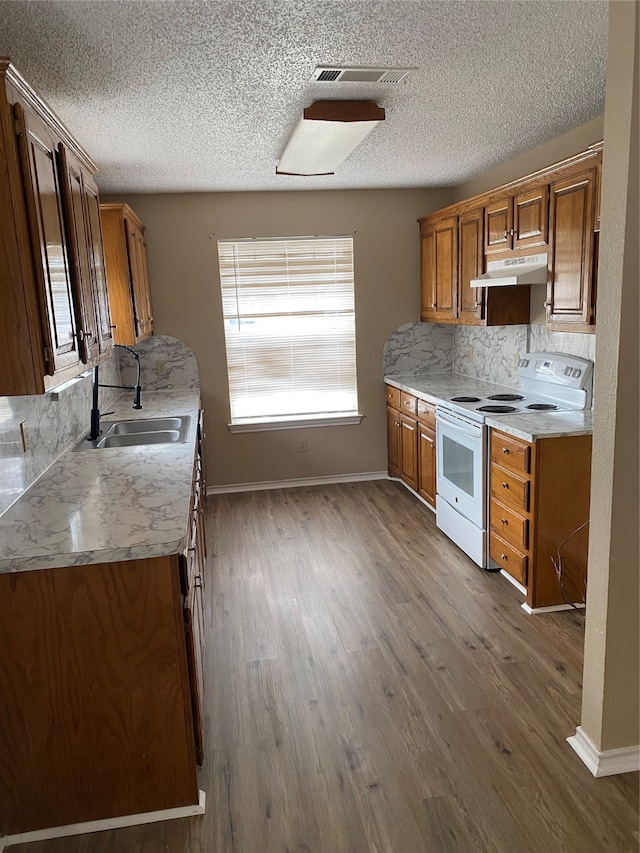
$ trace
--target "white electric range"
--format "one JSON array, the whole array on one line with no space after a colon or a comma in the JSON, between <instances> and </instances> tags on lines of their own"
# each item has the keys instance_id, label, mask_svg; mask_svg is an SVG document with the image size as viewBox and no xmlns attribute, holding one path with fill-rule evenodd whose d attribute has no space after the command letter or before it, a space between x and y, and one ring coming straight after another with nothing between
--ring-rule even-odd
<instances>
[{"instance_id":1,"label":"white electric range","mask_svg":"<svg viewBox=\"0 0 640 853\"><path fill-rule=\"evenodd\" d=\"M501 416L584 410L591 407L593 384L593 362L564 354L542 352L525 354L518 361L517 373L520 378L520 388L486 396L457 395L442 401L436 406L437 483L436 512L436 525L482 568L491 568L488 553L488 455L486 418Z\"/></svg>"}]
</instances>

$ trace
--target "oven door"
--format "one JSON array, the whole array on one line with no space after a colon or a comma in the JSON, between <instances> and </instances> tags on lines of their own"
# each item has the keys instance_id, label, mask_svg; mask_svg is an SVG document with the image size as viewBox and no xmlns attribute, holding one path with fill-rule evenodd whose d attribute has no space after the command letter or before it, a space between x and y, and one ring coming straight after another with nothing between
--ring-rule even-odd
<instances>
[{"instance_id":1,"label":"oven door","mask_svg":"<svg viewBox=\"0 0 640 853\"><path fill-rule=\"evenodd\" d=\"M447 503L483 531L486 527L486 467L485 463L486 443L486 430L483 424L478 424L454 413L438 408L436 412L437 474L437 492Z\"/></svg>"}]
</instances>

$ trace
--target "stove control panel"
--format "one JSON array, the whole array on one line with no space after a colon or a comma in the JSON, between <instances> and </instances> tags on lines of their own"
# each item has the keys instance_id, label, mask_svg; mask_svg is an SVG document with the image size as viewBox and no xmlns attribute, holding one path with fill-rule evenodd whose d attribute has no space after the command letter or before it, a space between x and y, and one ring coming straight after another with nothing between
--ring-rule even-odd
<instances>
[{"instance_id":1,"label":"stove control panel","mask_svg":"<svg viewBox=\"0 0 640 853\"><path fill-rule=\"evenodd\" d=\"M578 357L559 353L545 353L529 353L518 360L518 375L524 380L550 383L567 388L582 389L590 382L593 366L592 362Z\"/></svg>"}]
</instances>

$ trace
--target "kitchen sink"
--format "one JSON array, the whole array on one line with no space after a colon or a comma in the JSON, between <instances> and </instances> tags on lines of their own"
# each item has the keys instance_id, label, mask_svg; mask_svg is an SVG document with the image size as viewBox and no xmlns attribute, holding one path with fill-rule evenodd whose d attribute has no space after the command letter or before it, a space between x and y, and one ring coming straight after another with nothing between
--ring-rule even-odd
<instances>
[{"instance_id":1,"label":"kitchen sink","mask_svg":"<svg viewBox=\"0 0 640 853\"><path fill-rule=\"evenodd\" d=\"M76 451L94 449L102 449L178 443L184 443L187 438L190 422L190 416L153 418L104 422L102 432L99 438L95 440L89 440L85 435L72 449Z\"/></svg>"}]
</instances>

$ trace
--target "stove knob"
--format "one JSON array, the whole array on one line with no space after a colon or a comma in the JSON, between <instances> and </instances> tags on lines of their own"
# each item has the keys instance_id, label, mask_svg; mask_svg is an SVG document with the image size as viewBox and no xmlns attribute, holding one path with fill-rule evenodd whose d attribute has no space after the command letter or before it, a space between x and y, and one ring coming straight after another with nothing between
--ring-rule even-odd
<instances>
[{"instance_id":1,"label":"stove knob","mask_svg":"<svg viewBox=\"0 0 640 853\"><path fill-rule=\"evenodd\" d=\"M576 367L573 371L572 375L574 378L578 378L581 374L581 369L577 368Z\"/></svg>"},{"instance_id":2,"label":"stove knob","mask_svg":"<svg viewBox=\"0 0 640 853\"><path fill-rule=\"evenodd\" d=\"M569 366L567 366L564 371L564 375L567 376L571 376L572 372L572 368Z\"/></svg>"}]
</instances>

